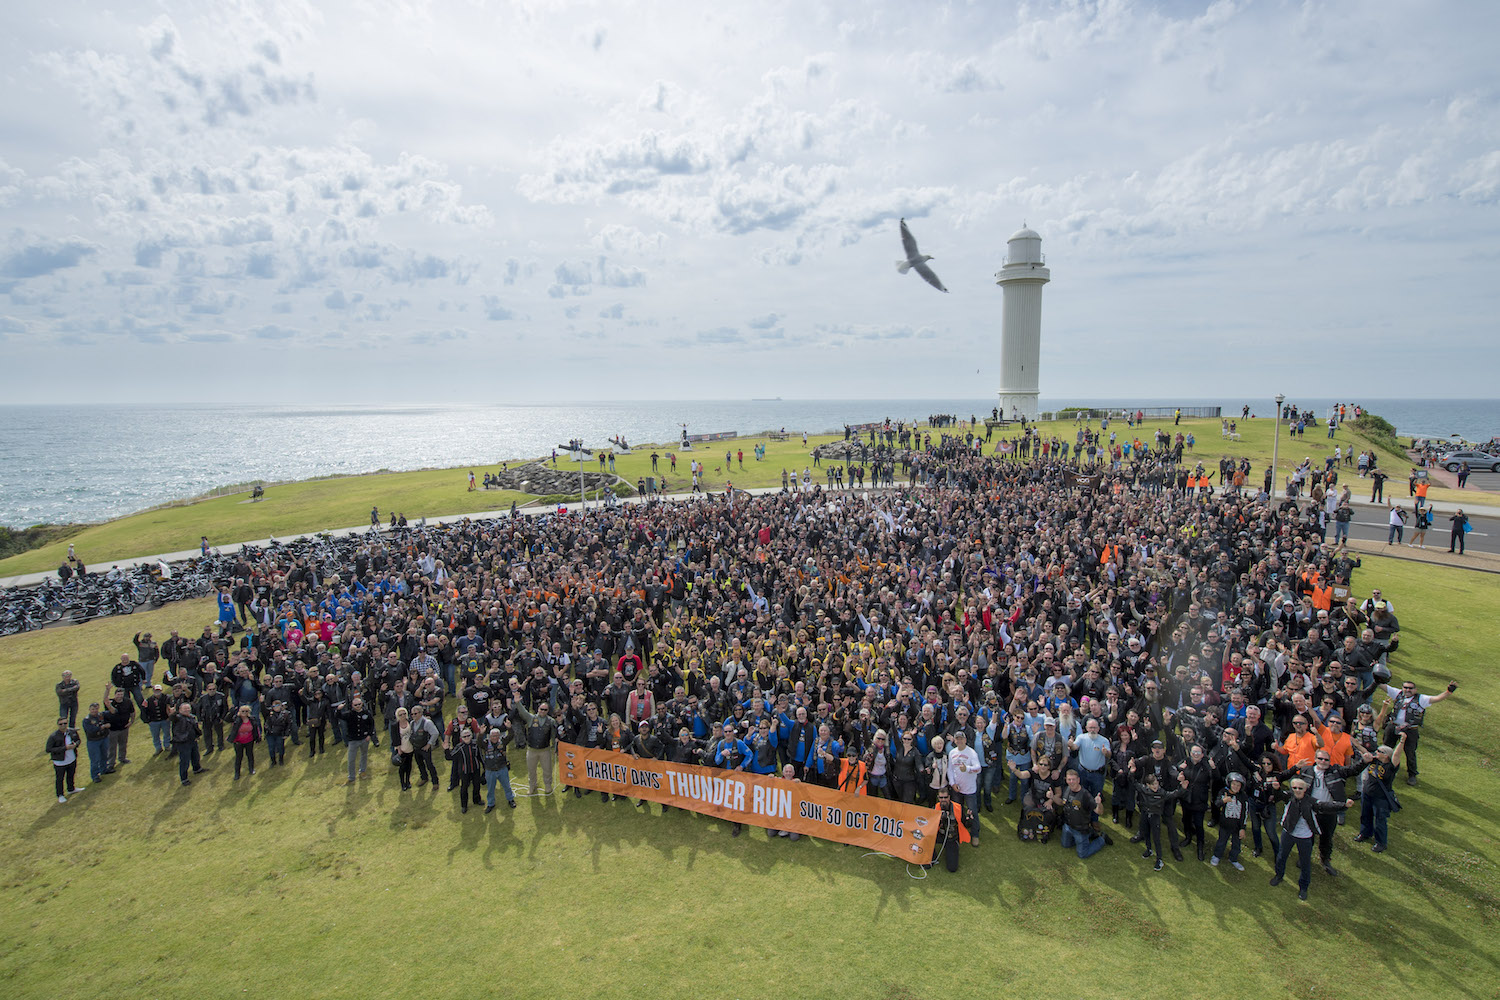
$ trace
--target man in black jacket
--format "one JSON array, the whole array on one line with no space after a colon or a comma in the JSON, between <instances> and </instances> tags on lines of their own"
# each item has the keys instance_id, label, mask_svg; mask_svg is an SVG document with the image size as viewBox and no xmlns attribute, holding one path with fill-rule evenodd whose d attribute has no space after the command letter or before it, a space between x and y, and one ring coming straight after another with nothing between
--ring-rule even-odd
<instances>
[{"instance_id":1,"label":"man in black jacket","mask_svg":"<svg viewBox=\"0 0 1500 1000\"><path fill-rule=\"evenodd\" d=\"M513 707L525 723L523 731L527 749L527 762L531 795L537 795L537 771L540 764L545 784L545 794L552 795L552 779L556 754L552 750L558 731L555 720L550 717L550 705L545 699L539 703L535 714L527 710L521 700L518 682L513 680L515 697Z\"/></svg>"},{"instance_id":2,"label":"man in black jacket","mask_svg":"<svg viewBox=\"0 0 1500 1000\"><path fill-rule=\"evenodd\" d=\"M69 727L76 726L79 705L78 695L81 685L74 677L71 670L63 670L61 679L55 688L59 705L59 715L67 718Z\"/></svg>"},{"instance_id":3,"label":"man in black jacket","mask_svg":"<svg viewBox=\"0 0 1500 1000\"><path fill-rule=\"evenodd\" d=\"M368 766L369 750L372 741L377 748L376 725L373 714L367 708L361 695L355 693L348 703L337 711L344 728L348 757L348 785L353 785L357 777L365 774Z\"/></svg>"},{"instance_id":4,"label":"man in black jacket","mask_svg":"<svg viewBox=\"0 0 1500 1000\"><path fill-rule=\"evenodd\" d=\"M473 729L466 726L458 729L456 742L452 739L445 741L445 755L452 763L452 773L455 778L460 794L461 812L467 813L470 797L477 805L481 794L481 773L484 768L483 756L473 737Z\"/></svg>"},{"instance_id":5,"label":"man in black jacket","mask_svg":"<svg viewBox=\"0 0 1500 1000\"><path fill-rule=\"evenodd\" d=\"M155 684L152 692L146 699L141 708L140 717L148 726L152 738L154 750L153 756L157 756L170 748L170 727L168 719L168 710L170 706L170 699L165 695L161 684Z\"/></svg>"},{"instance_id":6,"label":"man in black jacket","mask_svg":"<svg viewBox=\"0 0 1500 1000\"><path fill-rule=\"evenodd\" d=\"M218 690L216 682L210 681L197 700L197 721L200 726L204 741L204 750L205 754L224 750L224 725L227 712L227 697Z\"/></svg>"},{"instance_id":7,"label":"man in black jacket","mask_svg":"<svg viewBox=\"0 0 1500 1000\"><path fill-rule=\"evenodd\" d=\"M113 771L117 766L130 763L128 756L129 731L136 715L135 706L124 689L116 689L102 708L103 717L109 725L109 738L107 752L107 771Z\"/></svg>"},{"instance_id":8,"label":"man in black jacket","mask_svg":"<svg viewBox=\"0 0 1500 1000\"><path fill-rule=\"evenodd\" d=\"M116 688L128 692L139 706L144 700L143 686L145 674L139 663L130 658L128 654L121 654L120 661L111 670L111 681Z\"/></svg>"},{"instance_id":9,"label":"man in black jacket","mask_svg":"<svg viewBox=\"0 0 1500 1000\"><path fill-rule=\"evenodd\" d=\"M1339 805L1318 803L1308 794L1309 782L1301 776L1296 776L1290 782L1291 794L1287 801L1280 820L1281 838L1276 857L1275 872L1269 883L1273 887L1278 886L1283 880L1288 860L1293 849L1297 849L1299 868L1299 899L1305 901L1310 883L1312 850L1323 823L1334 823L1333 814L1354 804L1352 798Z\"/></svg>"},{"instance_id":10,"label":"man in black jacket","mask_svg":"<svg viewBox=\"0 0 1500 1000\"><path fill-rule=\"evenodd\" d=\"M514 809L517 803L509 781L509 763L506 744L509 738L509 733L497 726L489 729L487 737L482 749L482 761L487 789L485 813L489 813L496 807L495 790L497 782L502 786L508 805Z\"/></svg>"},{"instance_id":11,"label":"man in black jacket","mask_svg":"<svg viewBox=\"0 0 1500 1000\"><path fill-rule=\"evenodd\" d=\"M197 741L202 731L189 703L184 701L171 712L172 744L178 755L180 784L187 785L191 783L188 775L190 768L193 773L199 773L204 770L200 762Z\"/></svg>"},{"instance_id":12,"label":"man in black jacket","mask_svg":"<svg viewBox=\"0 0 1500 1000\"><path fill-rule=\"evenodd\" d=\"M67 802L66 795L76 792L75 781L77 762L77 752L80 745L80 737L78 731L71 727L67 717L58 718L57 728L49 735L44 747L54 766L56 795L60 804Z\"/></svg>"},{"instance_id":13,"label":"man in black jacket","mask_svg":"<svg viewBox=\"0 0 1500 1000\"><path fill-rule=\"evenodd\" d=\"M1278 780L1285 781L1295 776L1307 782L1310 796L1318 807L1331 811L1319 825L1318 844L1321 865L1326 874L1333 876L1338 874L1331 864L1334 837L1346 800L1346 780L1357 775L1375 759L1373 753L1366 751L1356 754L1357 762L1343 767L1331 765L1331 752L1323 747L1316 751L1314 764L1310 767L1304 763L1277 775Z\"/></svg>"}]
</instances>

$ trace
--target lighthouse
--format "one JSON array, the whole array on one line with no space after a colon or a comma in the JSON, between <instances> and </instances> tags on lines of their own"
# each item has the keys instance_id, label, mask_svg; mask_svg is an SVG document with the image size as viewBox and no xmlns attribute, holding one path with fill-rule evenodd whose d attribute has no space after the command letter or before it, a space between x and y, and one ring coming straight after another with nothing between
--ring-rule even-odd
<instances>
[{"instance_id":1,"label":"lighthouse","mask_svg":"<svg viewBox=\"0 0 1500 1000\"><path fill-rule=\"evenodd\" d=\"M1002 418L1013 419L1023 416L1032 421L1038 416L1040 331L1043 286L1051 279L1041 251L1041 237L1033 230L1023 227L1007 240L1007 254L1002 270L996 273L996 281L1003 289L1001 357L1001 386L999 390L999 407Z\"/></svg>"}]
</instances>

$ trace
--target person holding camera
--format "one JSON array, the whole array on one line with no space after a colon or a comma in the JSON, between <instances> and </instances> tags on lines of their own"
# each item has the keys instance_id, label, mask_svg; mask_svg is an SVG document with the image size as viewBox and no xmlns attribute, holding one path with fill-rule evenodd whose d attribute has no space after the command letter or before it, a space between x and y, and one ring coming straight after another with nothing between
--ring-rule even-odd
<instances>
[{"instance_id":1,"label":"person holding camera","mask_svg":"<svg viewBox=\"0 0 1500 1000\"><path fill-rule=\"evenodd\" d=\"M1450 681L1445 690L1436 695L1418 695L1415 682L1407 681L1398 688L1389 684L1383 686L1390 699L1391 712L1387 722L1384 737L1384 744L1395 747L1399 737L1405 737L1404 746L1408 785L1416 786L1418 777L1417 758L1417 748L1426 710L1432 705L1445 700L1457 691L1457 681Z\"/></svg>"}]
</instances>

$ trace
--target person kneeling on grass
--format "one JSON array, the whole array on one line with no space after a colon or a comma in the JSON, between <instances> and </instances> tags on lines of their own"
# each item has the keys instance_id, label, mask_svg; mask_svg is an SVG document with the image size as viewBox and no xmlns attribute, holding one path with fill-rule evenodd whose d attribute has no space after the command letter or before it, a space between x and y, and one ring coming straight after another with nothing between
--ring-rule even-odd
<instances>
[{"instance_id":1,"label":"person kneeling on grass","mask_svg":"<svg viewBox=\"0 0 1500 1000\"><path fill-rule=\"evenodd\" d=\"M1101 797L1091 793L1082 786L1078 771L1070 767L1065 774L1066 787L1060 790L1059 807L1063 820L1061 839L1063 848L1074 847L1080 859L1086 859L1114 842L1108 835L1097 831L1096 823L1101 804Z\"/></svg>"}]
</instances>

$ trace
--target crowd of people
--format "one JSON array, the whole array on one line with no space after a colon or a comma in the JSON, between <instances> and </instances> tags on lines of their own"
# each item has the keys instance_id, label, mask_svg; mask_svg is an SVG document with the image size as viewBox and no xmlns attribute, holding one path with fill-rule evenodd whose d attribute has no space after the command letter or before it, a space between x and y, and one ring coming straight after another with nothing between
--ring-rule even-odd
<instances>
[{"instance_id":1,"label":"crowd of people","mask_svg":"<svg viewBox=\"0 0 1500 1000\"><path fill-rule=\"evenodd\" d=\"M1157 870L1171 857L1243 870L1241 846L1270 853L1277 885L1294 857L1306 899L1314 853L1331 877L1339 827L1357 815L1357 842L1386 851L1399 769L1415 785L1425 714L1457 687L1427 693L1390 677L1401 625L1378 587L1362 598L1352 579L1359 559L1328 540L1322 499L1272 498L1241 477L1233 490L1193 489L1180 442L1164 432L1092 464L1083 458L1104 439L1092 430L1070 452L1028 432L1009 455L985 454L972 427L885 454L903 485L880 491L787 490L754 498L742 493L372 533L305 559L270 551L239 560L215 626L136 636L95 704L68 671L58 685L58 727L47 739L60 804L73 792L80 752L96 784L131 762L130 734L144 722L134 753L175 756L180 783L232 752L235 781L343 747L345 781L369 781L372 749L404 791L444 780L461 807L515 805L511 757L526 761L526 795L552 795L558 740L653 758L743 770L940 807L939 856L954 871L962 853L1002 828L1030 846L1057 842L1083 859L1128 835Z\"/></svg>"}]
</instances>

